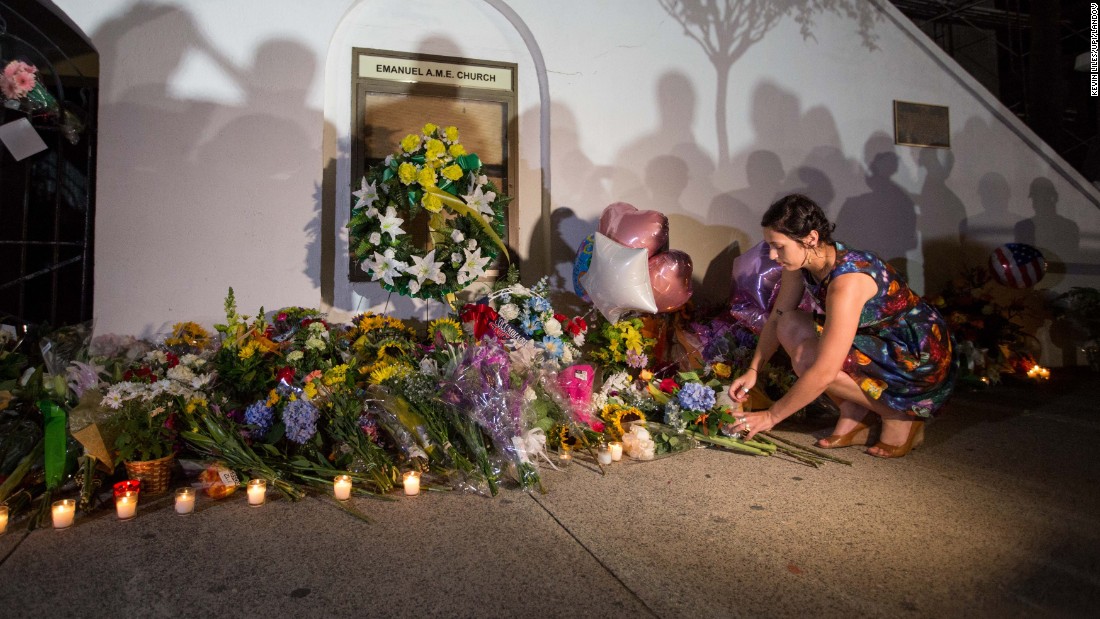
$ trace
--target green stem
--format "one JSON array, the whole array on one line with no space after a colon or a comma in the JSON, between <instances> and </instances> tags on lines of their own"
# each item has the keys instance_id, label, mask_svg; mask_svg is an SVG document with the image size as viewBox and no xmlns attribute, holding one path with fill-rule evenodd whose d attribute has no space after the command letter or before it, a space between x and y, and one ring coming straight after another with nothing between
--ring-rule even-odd
<instances>
[{"instance_id":1,"label":"green stem","mask_svg":"<svg viewBox=\"0 0 1100 619\"><path fill-rule=\"evenodd\" d=\"M15 489L22 481L33 464L44 452L44 438L39 440L28 454L26 454L6 480L0 486L0 502L3 502Z\"/></svg>"},{"instance_id":2,"label":"green stem","mask_svg":"<svg viewBox=\"0 0 1100 619\"><path fill-rule=\"evenodd\" d=\"M769 432L762 432L766 437L772 440L789 445L823 459L850 466L853 464L850 461L825 453L819 450L801 445L775 435Z\"/></svg>"}]
</instances>

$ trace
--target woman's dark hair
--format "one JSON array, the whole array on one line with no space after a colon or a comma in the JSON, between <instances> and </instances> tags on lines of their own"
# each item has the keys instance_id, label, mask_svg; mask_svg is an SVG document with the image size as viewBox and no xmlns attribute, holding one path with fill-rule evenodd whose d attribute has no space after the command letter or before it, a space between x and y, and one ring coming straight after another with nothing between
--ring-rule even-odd
<instances>
[{"instance_id":1,"label":"woman's dark hair","mask_svg":"<svg viewBox=\"0 0 1100 619\"><path fill-rule=\"evenodd\" d=\"M760 225L799 240L815 230L819 233L820 243L832 243L832 233L836 225L829 222L820 206L804 195L798 194L791 194L778 200L770 206L763 216Z\"/></svg>"}]
</instances>

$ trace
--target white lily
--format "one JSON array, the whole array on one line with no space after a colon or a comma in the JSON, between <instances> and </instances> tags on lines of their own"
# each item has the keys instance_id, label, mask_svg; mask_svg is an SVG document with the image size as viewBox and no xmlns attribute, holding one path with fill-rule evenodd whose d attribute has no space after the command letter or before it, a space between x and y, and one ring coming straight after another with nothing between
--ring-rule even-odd
<instances>
[{"instance_id":1,"label":"white lily","mask_svg":"<svg viewBox=\"0 0 1100 619\"><path fill-rule=\"evenodd\" d=\"M381 234L389 234L392 240L396 240L396 238L406 232L400 227L404 220L396 215L396 210L392 206L387 208L385 216L380 219L381 229Z\"/></svg>"},{"instance_id":2,"label":"white lily","mask_svg":"<svg viewBox=\"0 0 1100 619\"><path fill-rule=\"evenodd\" d=\"M353 193L358 199L353 208L359 208L365 206L372 207L374 202L378 199L378 193L376 183L373 182L368 185L364 176L361 180L361 188Z\"/></svg>"},{"instance_id":3,"label":"white lily","mask_svg":"<svg viewBox=\"0 0 1100 619\"><path fill-rule=\"evenodd\" d=\"M481 249L479 246L473 253L468 249L464 249L465 256L465 260L458 274L458 282L462 284L475 280L486 272L484 268L491 260L488 256L483 257L481 254Z\"/></svg>"}]
</instances>

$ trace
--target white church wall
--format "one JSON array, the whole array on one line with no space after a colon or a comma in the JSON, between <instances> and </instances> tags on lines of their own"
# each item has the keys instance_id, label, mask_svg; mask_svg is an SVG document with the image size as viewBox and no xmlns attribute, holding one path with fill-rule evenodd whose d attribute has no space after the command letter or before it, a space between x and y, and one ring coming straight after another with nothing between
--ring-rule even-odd
<instances>
[{"instance_id":1,"label":"white church wall","mask_svg":"<svg viewBox=\"0 0 1100 619\"><path fill-rule=\"evenodd\" d=\"M793 14L782 14L730 62L725 138L718 136L716 66L660 3L622 0L604 2L516 0L505 4L531 33L545 61L549 105L541 106L532 51L494 2L347 0L312 3L248 0L226 3L57 0L56 4L84 29L103 55L96 258L96 331L147 334L178 320L218 321L225 289L234 286L242 309L321 303L321 234L340 234L349 193L347 159L350 46L465 55L520 63L520 257L541 257L542 157L539 123L549 115L550 253L556 285L568 289L574 251L609 202L623 201L669 214L672 246L693 255L699 299L717 301L726 295L732 256L760 240L759 217L776 195L799 189L818 199L839 222L837 238L883 252L904 266L918 291L933 292L964 260L981 263L991 247L1017 238L1016 223L1036 213L1028 194L1038 178L1039 196L1054 196L1057 215L1077 224L1080 239L1047 235L1055 218L1039 219L1035 244L1070 267L1049 274L1038 288L1099 284L1094 266L1100 253L1100 196L1078 176L1061 168L1033 135L970 80L944 70L951 62L919 40L891 6L855 0L849 6L871 10L869 28L843 15L817 12L804 32ZM892 144L893 100L947 105L951 115L952 149L920 149ZM378 306L380 290L341 283L344 246L336 246L334 310L352 312ZM322 171L329 156L337 162L337 230L320 229ZM974 246L964 252L956 240L962 223ZM324 153L324 130L335 135L336 153ZM758 3L732 3L735 11Z\"/></svg>"}]
</instances>

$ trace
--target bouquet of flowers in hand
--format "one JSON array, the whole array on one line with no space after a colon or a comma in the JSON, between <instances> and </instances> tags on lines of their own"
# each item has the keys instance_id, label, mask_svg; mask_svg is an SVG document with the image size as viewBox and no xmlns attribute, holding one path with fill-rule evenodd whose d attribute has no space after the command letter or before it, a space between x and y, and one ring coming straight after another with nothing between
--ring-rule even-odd
<instances>
[{"instance_id":1,"label":"bouquet of flowers in hand","mask_svg":"<svg viewBox=\"0 0 1100 619\"><path fill-rule=\"evenodd\" d=\"M480 303L466 305L462 312L462 321L477 341L488 335L495 337L514 353L512 358L524 365L529 366L545 363L557 367L574 363L580 359L580 348L584 343L588 328L583 317L568 317L554 310L548 298L548 279L544 277L530 289L513 282L519 275L513 270L508 279L513 281L496 290Z\"/></svg>"}]
</instances>

